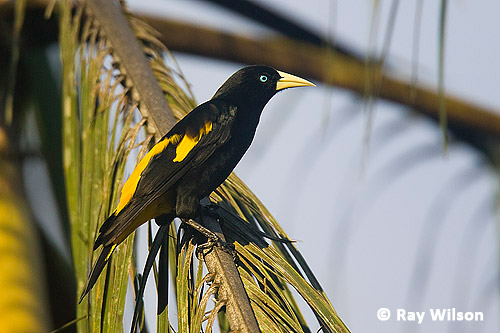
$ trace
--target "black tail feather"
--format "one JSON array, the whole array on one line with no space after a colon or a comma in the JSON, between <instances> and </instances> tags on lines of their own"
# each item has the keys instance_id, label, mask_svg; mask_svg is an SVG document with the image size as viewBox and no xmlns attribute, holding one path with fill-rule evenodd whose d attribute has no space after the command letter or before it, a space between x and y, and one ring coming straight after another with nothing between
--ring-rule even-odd
<instances>
[{"instance_id":1,"label":"black tail feather","mask_svg":"<svg viewBox=\"0 0 500 333\"><path fill-rule=\"evenodd\" d=\"M166 237L168 240L168 233L169 225L167 224L165 225L161 225L154 239L145 264L141 280L140 279L139 289L136 296L136 301L131 329L131 333L137 332L137 324L139 320L139 316L142 311L143 303L143 296L148 276L157 254L164 241Z\"/></svg>"},{"instance_id":2,"label":"black tail feather","mask_svg":"<svg viewBox=\"0 0 500 333\"><path fill-rule=\"evenodd\" d=\"M108 217L102 225L99 230L99 234L94 244L93 250L95 250L101 245L104 243L104 236L108 233L109 229L115 225L114 221L117 216L113 213Z\"/></svg>"},{"instance_id":3,"label":"black tail feather","mask_svg":"<svg viewBox=\"0 0 500 333\"><path fill-rule=\"evenodd\" d=\"M160 315L165 309L168 304L168 296L169 258L169 242L168 231L166 231L166 235L164 236L162 244L160 250L158 266L158 299L157 314Z\"/></svg>"},{"instance_id":4,"label":"black tail feather","mask_svg":"<svg viewBox=\"0 0 500 333\"><path fill-rule=\"evenodd\" d=\"M108 261L111 254L115 248L117 244L110 244L104 247L103 248L97 260L92 269L87 281L86 286L80 298L79 303L81 303L83 299L89 292L92 288L96 282L102 271L106 265Z\"/></svg>"}]
</instances>

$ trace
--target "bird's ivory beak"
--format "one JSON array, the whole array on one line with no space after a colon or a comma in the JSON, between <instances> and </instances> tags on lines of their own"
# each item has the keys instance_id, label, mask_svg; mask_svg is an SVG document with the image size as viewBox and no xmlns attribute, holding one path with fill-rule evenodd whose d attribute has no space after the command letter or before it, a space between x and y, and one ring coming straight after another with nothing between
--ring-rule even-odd
<instances>
[{"instance_id":1,"label":"bird's ivory beak","mask_svg":"<svg viewBox=\"0 0 500 333\"><path fill-rule=\"evenodd\" d=\"M279 91L288 88L306 86L316 86L313 83L297 76L285 72L279 71L277 71L281 77L281 78L277 83L276 87L276 91Z\"/></svg>"}]
</instances>

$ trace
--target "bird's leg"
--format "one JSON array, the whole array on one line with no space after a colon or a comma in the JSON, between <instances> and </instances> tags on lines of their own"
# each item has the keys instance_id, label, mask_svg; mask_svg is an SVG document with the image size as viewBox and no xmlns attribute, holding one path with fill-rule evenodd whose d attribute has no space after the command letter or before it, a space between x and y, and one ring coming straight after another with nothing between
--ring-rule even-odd
<instances>
[{"instance_id":1,"label":"bird's leg","mask_svg":"<svg viewBox=\"0 0 500 333\"><path fill-rule=\"evenodd\" d=\"M182 222L190 226L208 238L207 243L198 245L196 252L197 252L197 257L200 258L204 255L212 250L215 245L219 245L222 249L230 253L235 257L235 249L233 244L221 240L219 236L218 236L213 232L191 219L187 219Z\"/></svg>"},{"instance_id":2,"label":"bird's leg","mask_svg":"<svg viewBox=\"0 0 500 333\"><path fill-rule=\"evenodd\" d=\"M196 253L197 258L201 260L203 259L204 254L210 252L216 244L222 244L221 239L213 232L191 219L183 219L183 223L187 224L199 232L203 235L207 237L207 243L201 244L197 246Z\"/></svg>"},{"instance_id":3,"label":"bird's leg","mask_svg":"<svg viewBox=\"0 0 500 333\"><path fill-rule=\"evenodd\" d=\"M214 242L210 241L206 243L198 245L198 246L196 250L196 254L199 259L201 259L207 254L211 251L212 251L215 245L219 245L222 250L232 255L235 262L238 260L237 254L235 250L234 244L227 242L225 242L219 239L217 242Z\"/></svg>"},{"instance_id":4,"label":"bird's leg","mask_svg":"<svg viewBox=\"0 0 500 333\"><path fill-rule=\"evenodd\" d=\"M216 234L200 224L192 219L187 219L182 222L190 226L202 234L208 239L210 243L217 243L221 240L220 239Z\"/></svg>"},{"instance_id":5,"label":"bird's leg","mask_svg":"<svg viewBox=\"0 0 500 333\"><path fill-rule=\"evenodd\" d=\"M207 237L207 243L198 245L196 249L196 257L201 260L203 256L205 250L211 251L213 249L214 245L220 242L220 238L213 232L209 230L194 220L192 219L182 219L182 222L188 225L206 237Z\"/></svg>"},{"instance_id":6,"label":"bird's leg","mask_svg":"<svg viewBox=\"0 0 500 333\"><path fill-rule=\"evenodd\" d=\"M218 210L221 208L215 203L211 202L208 204L203 206L202 211L202 217L203 219L203 215L213 219L218 223L221 224L223 221L223 217L219 214ZM218 243L221 248L226 252L232 255L235 262L237 261L237 253L236 253L234 244L231 242L227 242L224 240L220 240L220 238Z\"/></svg>"}]
</instances>

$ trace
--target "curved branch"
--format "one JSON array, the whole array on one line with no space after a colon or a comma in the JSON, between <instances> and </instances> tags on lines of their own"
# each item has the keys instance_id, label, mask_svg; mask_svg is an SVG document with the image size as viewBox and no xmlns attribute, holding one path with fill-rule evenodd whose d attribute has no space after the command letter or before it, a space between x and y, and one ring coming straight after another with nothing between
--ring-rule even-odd
<instances>
[{"instance_id":1,"label":"curved branch","mask_svg":"<svg viewBox=\"0 0 500 333\"><path fill-rule=\"evenodd\" d=\"M241 63L263 63L328 84L352 91L360 95L364 95L366 66L364 59L333 52L327 48L296 41L290 38L258 39L222 32L207 28L140 13L136 13L141 19L161 33L160 41L173 50ZM487 136L500 139L500 115L498 111L486 107L482 107L468 101L448 95L445 100L450 129L467 141L477 146ZM383 73L379 69L374 71L376 83L380 85L378 97L410 107L434 119L438 119L439 98L435 89L421 85L415 87L410 80L406 81L397 79ZM51 41L57 39L57 33L51 30L39 30L44 32L43 36L38 36L37 40ZM28 9L45 7L50 0L33 0L28 3ZM0 0L0 7L11 6L11 2ZM101 6L102 2L91 0ZM161 115L161 110L153 114ZM122 30L116 29L121 34Z\"/></svg>"},{"instance_id":2,"label":"curved branch","mask_svg":"<svg viewBox=\"0 0 500 333\"><path fill-rule=\"evenodd\" d=\"M100 25L104 31L106 36L113 47L113 54L123 67L126 72L127 78L133 82L131 86L136 90L140 101L143 107L141 113L154 126L157 131L163 135L167 133L176 123L173 113L154 75L150 65L144 54L143 50L137 41L136 37L129 24L118 2L114 1L86 0L85 2L92 13L93 17L98 20Z\"/></svg>"},{"instance_id":3,"label":"curved branch","mask_svg":"<svg viewBox=\"0 0 500 333\"><path fill-rule=\"evenodd\" d=\"M214 282L220 285L218 291L219 300L225 301L226 309L226 316L229 322L232 331L243 332L260 332L258 324L247 294L244 288L243 283L234 262L234 259L232 255L217 245L213 250L208 253L204 256L208 270L211 272L224 272L224 274L216 274ZM225 238L219 223L209 216L204 216L203 221L204 225L213 232L224 242Z\"/></svg>"},{"instance_id":4,"label":"curved branch","mask_svg":"<svg viewBox=\"0 0 500 333\"><path fill-rule=\"evenodd\" d=\"M241 63L263 63L319 81L355 92L360 95L364 95L366 65L364 61L338 53L334 53L329 49L286 38L257 39L235 34L227 33L208 28L152 16L142 15L142 19L161 33L161 41L171 49L179 51ZM411 82L400 80L383 73L380 68L373 64L373 70L375 83L380 85L378 97L411 107L437 120L439 111L439 98L434 89L421 85L414 87ZM450 129L473 131L482 136L486 134L500 138L500 115L494 110L479 106L459 98L448 95L445 100Z\"/></svg>"}]
</instances>

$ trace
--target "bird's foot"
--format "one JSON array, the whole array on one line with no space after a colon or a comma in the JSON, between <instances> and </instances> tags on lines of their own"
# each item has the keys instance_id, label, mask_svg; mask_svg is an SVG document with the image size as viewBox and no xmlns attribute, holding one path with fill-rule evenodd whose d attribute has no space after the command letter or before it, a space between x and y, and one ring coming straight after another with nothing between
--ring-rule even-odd
<instances>
[{"instance_id":1,"label":"bird's foot","mask_svg":"<svg viewBox=\"0 0 500 333\"><path fill-rule=\"evenodd\" d=\"M235 262L237 261L237 256L234 244L220 240L220 239L216 242L214 242L209 239L206 243L198 245L197 249L196 250L196 254L198 259L201 259L213 250L215 246L219 247L224 251L232 255Z\"/></svg>"},{"instance_id":2,"label":"bird's foot","mask_svg":"<svg viewBox=\"0 0 500 333\"><path fill-rule=\"evenodd\" d=\"M207 242L203 244L198 245L196 252L198 258L201 258L213 250L214 246L219 246L223 250L231 254L235 257L236 255L234 244L223 241L219 236L205 227L201 225L192 219L188 219L183 221L186 224L190 226L202 234L207 237Z\"/></svg>"},{"instance_id":3,"label":"bird's foot","mask_svg":"<svg viewBox=\"0 0 500 333\"><path fill-rule=\"evenodd\" d=\"M190 226L206 237L207 237L209 243L217 243L221 240L220 239L216 234L192 219L183 220L184 223Z\"/></svg>"}]
</instances>

